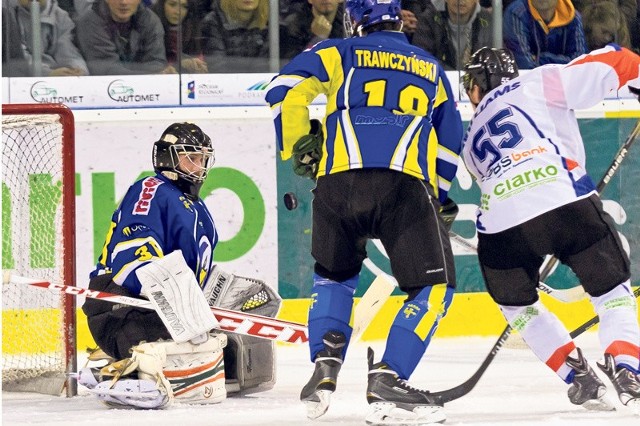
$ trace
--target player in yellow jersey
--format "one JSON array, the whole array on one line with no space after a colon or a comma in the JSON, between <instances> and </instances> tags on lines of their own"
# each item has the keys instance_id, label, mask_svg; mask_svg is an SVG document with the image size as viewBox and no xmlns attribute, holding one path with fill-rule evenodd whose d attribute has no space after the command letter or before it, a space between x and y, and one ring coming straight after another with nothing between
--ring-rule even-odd
<instances>
[{"instance_id":1,"label":"player in yellow jersey","mask_svg":"<svg viewBox=\"0 0 640 426\"><path fill-rule=\"evenodd\" d=\"M389 255L393 272L401 289L409 295L393 321L382 360L375 364L370 352L367 398L372 408L367 420L369 424L386 424L402 417L407 424L445 420L442 404L427 392L411 387L407 382L425 351L438 324L450 305L455 285L454 263L446 228L440 212L456 172L463 134L461 118L444 71L432 54L410 44L402 31L400 0L346 0L345 26L351 38L325 40L295 57L270 84L266 98L273 111L277 139L283 161L292 158L295 173L317 180L313 204L312 254L315 260L311 307L309 313L310 354L316 370L301 394L310 418L320 417L328 408L330 394L335 390L339 371L345 356L352 330L349 324L353 300L366 250L366 239L379 238ZM308 105L321 93L327 97L326 115L322 123L309 119Z\"/></svg>"}]
</instances>

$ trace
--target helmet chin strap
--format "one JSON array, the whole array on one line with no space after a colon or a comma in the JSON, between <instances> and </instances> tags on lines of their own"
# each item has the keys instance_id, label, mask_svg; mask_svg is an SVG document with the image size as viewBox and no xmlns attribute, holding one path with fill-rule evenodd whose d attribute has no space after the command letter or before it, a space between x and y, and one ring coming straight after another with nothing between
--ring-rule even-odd
<instances>
[{"instance_id":1,"label":"helmet chin strap","mask_svg":"<svg viewBox=\"0 0 640 426\"><path fill-rule=\"evenodd\" d=\"M171 180L174 185L190 199L194 201L199 198L199 192L202 186L203 182L193 182L186 179L178 175L177 173L169 171L163 171L162 174L170 180Z\"/></svg>"}]
</instances>

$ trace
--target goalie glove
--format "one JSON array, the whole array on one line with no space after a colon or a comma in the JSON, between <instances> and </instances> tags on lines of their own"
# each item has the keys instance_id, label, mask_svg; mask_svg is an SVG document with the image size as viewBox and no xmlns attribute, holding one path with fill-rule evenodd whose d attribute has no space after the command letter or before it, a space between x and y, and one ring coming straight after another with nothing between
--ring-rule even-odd
<instances>
[{"instance_id":1,"label":"goalie glove","mask_svg":"<svg viewBox=\"0 0 640 426\"><path fill-rule=\"evenodd\" d=\"M263 281L257 279L237 276L224 271L217 265L215 265L203 289L203 292L210 306L217 307L254 314L271 317L275 317L279 310L282 300L278 293Z\"/></svg>"},{"instance_id":2,"label":"goalie glove","mask_svg":"<svg viewBox=\"0 0 640 426\"><path fill-rule=\"evenodd\" d=\"M314 119L310 121L311 127L310 133L301 137L293 146L292 157L294 173L300 176L315 179L317 174L319 163L322 157L322 147L324 139L322 128L322 124L317 120Z\"/></svg>"},{"instance_id":3,"label":"goalie glove","mask_svg":"<svg viewBox=\"0 0 640 426\"><path fill-rule=\"evenodd\" d=\"M447 198L440 208L440 214L446 227L447 231L450 231L457 215L459 211L458 205L451 199L447 197Z\"/></svg>"}]
</instances>

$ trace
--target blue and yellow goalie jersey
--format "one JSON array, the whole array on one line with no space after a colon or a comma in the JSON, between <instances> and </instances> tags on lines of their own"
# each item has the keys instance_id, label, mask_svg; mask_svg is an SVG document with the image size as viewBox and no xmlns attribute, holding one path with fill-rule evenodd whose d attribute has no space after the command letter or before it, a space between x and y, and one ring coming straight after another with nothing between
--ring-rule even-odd
<instances>
[{"instance_id":1,"label":"blue and yellow goalie jersey","mask_svg":"<svg viewBox=\"0 0 640 426\"><path fill-rule=\"evenodd\" d=\"M409 44L404 33L392 31L378 31L365 36L340 40L332 39L321 42L294 58L270 83L266 97L273 113L277 138L283 161L291 158L293 145L310 130L308 105L321 93L327 96L326 114L323 126L325 138L318 176L359 168L387 168L405 173L431 183L441 201L445 199L456 172L463 134L462 122L447 77L435 58L424 50Z\"/></svg>"},{"instance_id":2,"label":"blue and yellow goalie jersey","mask_svg":"<svg viewBox=\"0 0 640 426\"><path fill-rule=\"evenodd\" d=\"M112 280L136 295L140 294L141 285L135 273L136 269L155 259L160 258L176 250L181 250L186 262L194 273L200 285L203 286L213 265L213 252L219 238L212 217L202 199L193 201L162 175L156 175L139 180L131 186L113 215L110 228L96 268L91 274L92 277L99 274L112 273Z\"/></svg>"}]
</instances>

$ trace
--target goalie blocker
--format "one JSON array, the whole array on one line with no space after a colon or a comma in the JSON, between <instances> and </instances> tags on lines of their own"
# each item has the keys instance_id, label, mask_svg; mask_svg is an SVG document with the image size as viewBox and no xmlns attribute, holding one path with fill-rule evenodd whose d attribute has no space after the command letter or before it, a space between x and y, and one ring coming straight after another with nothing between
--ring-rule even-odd
<instances>
[{"instance_id":1,"label":"goalie blocker","mask_svg":"<svg viewBox=\"0 0 640 426\"><path fill-rule=\"evenodd\" d=\"M254 337L225 332L228 338L228 344L224 354L227 393L231 394L239 392L245 394L264 391L273 388L276 379L275 342ZM216 265L210 274L203 290L206 299L211 307L217 307L271 317L275 317L279 311L282 301L279 295L263 281L257 279L238 276L223 271Z\"/></svg>"}]
</instances>

